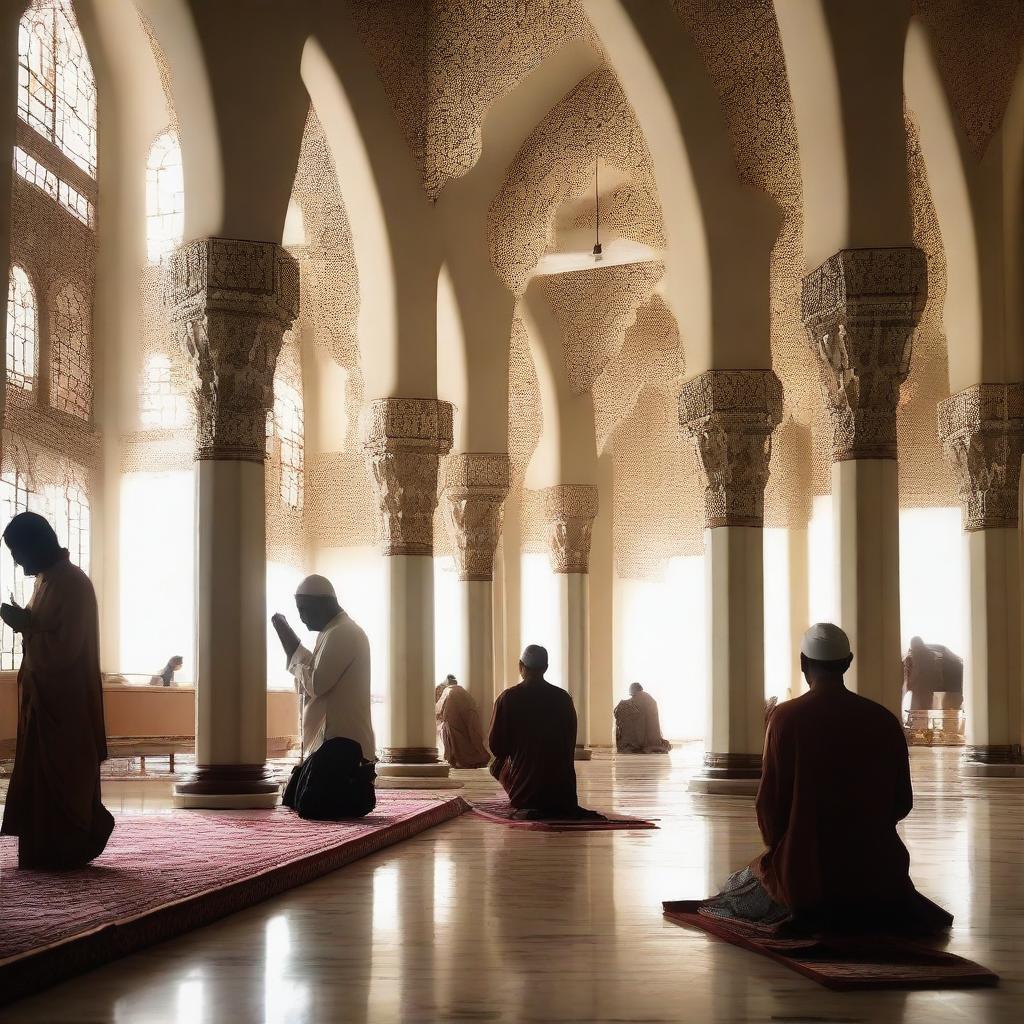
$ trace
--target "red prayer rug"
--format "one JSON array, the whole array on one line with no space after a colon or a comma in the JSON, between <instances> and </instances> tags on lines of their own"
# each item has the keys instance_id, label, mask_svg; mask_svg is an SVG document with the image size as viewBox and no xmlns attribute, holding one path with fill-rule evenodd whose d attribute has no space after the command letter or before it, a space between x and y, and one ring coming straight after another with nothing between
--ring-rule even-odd
<instances>
[{"instance_id":1,"label":"red prayer rug","mask_svg":"<svg viewBox=\"0 0 1024 1024\"><path fill-rule=\"evenodd\" d=\"M931 989L995 986L999 976L973 961L893 935L817 935L785 938L773 936L764 929L735 920L726 920L701 915L696 911L702 901L663 902L665 917L678 924L696 927L730 943L768 957L830 989L839 990Z\"/></svg>"},{"instance_id":2,"label":"red prayer rug","mask_svg":"<svg viewBox=\"0 0 1024 1024\"><path fill-rule=\"evenodd\" d=\"M86 868L61 872L17 870L17 839L0 836L0 1004L7 1003L116 958L200 926L309 881L464 813L470 807L461 797L428 800L380 795L374 813L350 822L304 821L288 809L223 812L181 811L120 816L105 852Z\"/></svg>"},{"instance_id":3,"label":"red prayer rug","mask_svg":"<svg viewBox=\"0 0 1024 1024\"><path fill-rule=\"evenodd\" d=\"M655 822L623 815L602 813L602 819L565 819L521 820L513 817L514 810L507 800L474 803L471 809L474 816L510 827L541 831L584 831L646 829L654 829L659 828Z\"/></svg>"}]
</instances>

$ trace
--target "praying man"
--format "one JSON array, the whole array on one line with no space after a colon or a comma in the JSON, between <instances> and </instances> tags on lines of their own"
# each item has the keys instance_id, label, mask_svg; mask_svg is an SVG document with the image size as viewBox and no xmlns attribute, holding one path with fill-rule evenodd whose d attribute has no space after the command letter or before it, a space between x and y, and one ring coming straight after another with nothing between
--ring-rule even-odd
<instances>
[{"instance_id":1,"label":"praying man","mask_svg":"<svg viewBox=\"0 0 1024 1024\"><path fill-rule=\"evenodd\" d=\"M633 682L629 689L630 697L618 703L613 712L616 724L616 748L618 752L637 753L667 753L671 748L671 744L661 736L660 717L655 699L645 691L639 682Z\"/></svg>"},{"instance_id":2,"label":"praying man","mask_svg":"<svg viewBox=\"0 0 1024 1024\"><path fill-rule=\"evenodd\" d=\"M495 703L488 745L494 757L489 769L505 790L517 817L544 819L601 817L578 806L574 760L577 718L571 695L544 679L548 664L548 651L539 645L528 645L523 652L519 664L522 682L502 692Z\"/></svg>"},{"instance_id":3,"label":"praying man","mask_svg":"<svg viewBox=\"0 0 1024 1024\"><path fill-rule=\"evenodd\" d=\"M487 767L490 757L484 743L477 704L470 692L459 684L455 676L449 675L439 693L435 707L435 714L446 761L453 767L462 769Z\"/></svg>"},{"instance_id":4,"label":"praying man","mask_svg":"<svg viewBox=\"0 0 1024 1024\"><path fill-rule=\"evenodd\" d=\"M801 646L801 668L810 688L806 694L778 705L768 719L761 781L756 803L757 819L767 850L748 867L732 875L719 895L703 904L700 912L709 916L740 919L768 926L791 922L811 929L934 932L950 926L952 917L916 891L909 876L909 856L896 827L911 811L913 800L907 743L898 719L884 707L847 689L842 678L854 659L846 633L832 623L818 623L805 632Z\"/></svg>"},{"instance_id":5,"label":"praying man","mask_svg":"<svg viewBox=\"0 0 1024 1024\"><path fill-rule=\"evenodd\" d=\"M25 608L12 601L1 606L0 618L22 638L22 662L18 676L19 712L15 760L0 832L18 837L18 868L50 870L80 868L102 854L114 827L114 819L101 802L100 765L107 757L99 651L98 611L94 589L87 575L70 561L68 549L62 548L51 525L41 516L27 511L13 518L2 535L15 563L36 580L31 599Z\"/></svg>"},{"instance_id":6,"label":"praying man","mask_svg":"<svg viewBox=\"0 0 1024 1024\"><path fill-rule=\"evenodd\" d=\"M332 582L320 575L310 575L299 586L294 597L299 617L308 630L319 633L312 652L303 645L283 614L275 614L271 621L282 645L297 691L306 698L302 726L304 753L311 756L325 741L339 737L358 743L364 760L375 762L375 743L370 714L371 664L369 642L363 629L340 607Z\"/></svg>"}]
</instances>

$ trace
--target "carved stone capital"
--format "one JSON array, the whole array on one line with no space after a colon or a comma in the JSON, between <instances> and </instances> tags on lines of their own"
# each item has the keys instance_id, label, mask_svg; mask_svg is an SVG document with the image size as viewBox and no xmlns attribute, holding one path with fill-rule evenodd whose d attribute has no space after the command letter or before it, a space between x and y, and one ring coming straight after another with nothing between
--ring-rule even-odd
<instances>
[{"instance_id":1,"label":"carved stone capital","mask_svg":"<svg viewBox=\"0 0 1024 1024\"><path fill-rule=\"evenodd\" d=\"M927 268L925 254L914 246L841 250L802 280L802 317L811 345L818 357L822 390L833 426L833 461L873 458L895 459L897 455L896 417L900 388L910 369L912 337L927 299Z\"/></svg>"},{"instance_id":2,"label":"carved stone capital","mask_svg":"<svg viewBox=\"0 0 1024 1024\"><path fill-rule=\"evenodd\" d=\"M379 513L379 535L385 555L429 555L433 553L433 518L437 503L439 457L450 452L453 436L453 412L451 404L433 399L384 398L370 403L366 433L365 450L370 461Z\"/></svg>"},{"instance_id":3,"label":"carved stone capital","mask_svg":"<svg viewBox=\"0 0 1024 1024\"><path fill-rule=\"evenodd\" d=\"M679 398L679 420L684 433L692 439L702 470L705 490L705 527L710 528L725 526L763 526L764 492L768 478L772 433L782 420L783 398L782 385L772 370L711 370L683 384Z\"/></svg>"},{"instance_id":4,"label":"carved stone capital","mask_svg":"<svg viewBox=\"0 0 1024 1024\"><path fill-rule=\"evenodd\" d=\"M489 581L493 579L494 555L501 532L503 520L503 505L510 486L511 464L507 454L487 453L461 453L450 456L446 466L445 508L447 523L455 548L460 581Z\"/></svg>"},{"instance_id":5,"label":"carved stone capital","mask_svg":"<svg viewBox=\"0 0 1024 1024\"><path fill-rule=\"evenodd\" d=\"M299 311L299 272L297 262L280 246L273 243L210 237L183 244L171 255L166 272L165 293L176 333L190 361L194 374L192 392L197 414L196 458L262 461L266 458L266 418L273 401L273 376L284 333L291 325Z\"/></svg>"},{"instance_id":6,"label":"carved stone capital","mask_svg":"<svg viewBox=\"0 0 1024 1024\"><path fill-rule=\"evenodd\" d=\"M957 393L940 403L938 410L938 428L945 455L956 472L963 513L963 527L967 532L1003 527L1016 528L1018 524L1018 496L1021 458L1024 451L1024 384L980 384Z\"/></svg>"},{"instance_id":7,"label":"carved stone capital","mask_svg":"<svg viewBox=\"0 0 1024 1024\"><path fill-rule=\"evenodd\" d=\"M557 574L588 573L593 522L598 512L598 488L590 485L557 485L544 490L543 495L548 534L549 556L552 569Z\"/></svg>"}]
</instances>

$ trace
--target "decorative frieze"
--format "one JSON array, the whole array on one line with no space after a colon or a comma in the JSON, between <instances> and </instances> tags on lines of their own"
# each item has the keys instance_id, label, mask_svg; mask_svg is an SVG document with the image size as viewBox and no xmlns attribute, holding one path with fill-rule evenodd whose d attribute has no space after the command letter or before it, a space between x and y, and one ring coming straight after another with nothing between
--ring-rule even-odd
<instances>
[{"instance_id":1,"label":"decorative frieze","mask_svg":"<svg viewBox=\"0 0 1024 1024\"><path fill-rule=\"evenodd\" d=\"M453 438L453 410L451 404L434 399L386 398L373 401L368 410L365 450L370 461L379 515L379 535L385 555L429 555L433 553L433 518L437 503L439 457L450 452Z\"/></svg>"},{"instance_id":2,"label":"decorative frieze","mask_svg":"<svg viewBox=\"0 0 1024 1024\"><path fill-rule=\"evenodd\" d=\"M587 485L558 485L543 490L543 497L548 534L549 556L552 569L557 574L588 573L593 522L598 512L599 502L597 486Z\"/></svg>"},{"instance_id":3,"label":"decorative frieze","mask_svg":"<svg viewBox=\"0 0 1024 1024\"><path fill-rule=\"evenodd\" d=\"M945 454L956 473L963 514L963 527L968 532L999 527L1016 528L1018 524L1018 498L1021 456L1024 451L1024 384L981 384L961 391L940 403L938 411L938 430Z\"/></svg>"},{"instance_id":4,"label":"decorative frieze","mask_svg":"<svg viewBox=\"0 0 1024 1024\"><path fill-rule=\"evenodd\" d=\"M489 581L493 579L494 554L500 537L503 519L503 505L510 486L510 461L507 454L487 453L461 453L450 456L446 465L445 507L447 524L454 544L460 581Z\"/></svg>"},{"instance_id":5,"label":"decorative frieze","mask_svg":"<svg viewBox=\"0 0 1024 1024\"><path fill-rule=\"evenodd\" d=\"M909 371L913 334L927 299L927 265L924 253L913 246L840 250L802 281L802 317L811 345L818 357L822 390L833 426L833 460L897 458L896 417L900 388Z\"/></svg>"},{"instance_id":6,"label":"decorative frieze","mask_svg":"<svg viewBox=\"0 0 1024 1024\"><path fill-rule=\"evenodd\" d=\"M297 262L280 246L273 243L210 237L185 243L170 256L165 283L165 298L170 307L175 330L193 369L192 393L197 415L196 458L262 461L266 458L266 419L273 402L273 376L284 333L292 324L299 311L299 272Z\"/></svg>"},{"instance_id":7,"label":"decorative frieze","mask_svg":"<svg viewBox=\"0 0 1024 1024\"><path fill-rule=\"evenodd\" d=\"M764 492L768 478L772 433L782 420L783 392L781 384L772 370L711 370L683 384L679 398L679 420L684 433L692 439L702 471L705 491L705 527L710 528L725 526L763 526Z\"/></svg>"}]
</instances>

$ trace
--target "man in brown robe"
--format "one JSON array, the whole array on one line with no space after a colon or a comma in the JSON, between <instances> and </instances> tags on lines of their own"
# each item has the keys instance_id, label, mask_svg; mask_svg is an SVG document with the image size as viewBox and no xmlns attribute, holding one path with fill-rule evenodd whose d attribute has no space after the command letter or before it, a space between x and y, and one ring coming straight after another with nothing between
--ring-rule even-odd
<instances>
[{"instance_id":1,"label":"man in brown robe","mask_svg":"<svg viewBox=\"0 0 1024 1024\"><path fill-rule=\"evenodd\" d=\"M667 753L672 746L661 734L660 719L656 700L645 691L639 682L634 682L629 687L630 699L620 701L613 711L616 724L616 747L619 752L640 753Z\"/></svg>"},{"instance_id":2,"label":"man in brown robe","mask_svg":"<svg viewBox=\"0 0 1024 1024\"><path fill-rule=\"evenodd\" d=\"M491 758L484 744L479 712L476 702L468 691L460 685L454 676L449 675L436 703L435 716L439 724L439 730L445 758L453 768L485 768Z\"/></svg>"},{"instance_id":3,"label":"man in brown robe","mask_svg":"<svg viewBox=\"0 0 1024 1024\"><path fill-rule=\"evenodd\" d=\"M81 867L102 853L115 822L101 802L99 765L107 756L100 671L97 604L93 586L85 573L71 563L48 521L33 513L23 513L12 520L2 536L16 563L37 580L28 607L4 603L0 615L12 629L23 635L23 654L19 677L19 717L15 761L0 832L19 837L19 868L61 869Z\"/></svg>"},{"instance_id":4,"label":"man in brown robe","mask_svg":"<svg viewBox=\"0 0 1024 1024\"><path fill-rule=\"evenodd\" d=\"M895 829L913 806L908 750L900 722L887 709L846 689L842 678L854 659L845 632L824 622L808 629L801 646L801 667L811 690L806 694L778 705L768 720L761 782L756 803L757 818L767 850L748 867L732 876L721 894L701 907L704 914L773 923L785 920L827 929L863 928L929 931L948 927L953 918L916 891L909 876L909 854Z\"/></svg>"},{"instance_id":5,"label":"man in brown robe","mask_svg":"<svg viewBox=\"0 0 1024 1024\"><path fill-rule=\"evenodd\" d=\"M489 770L506 791L517 817L535 818L600 817L578 806L574 763L577 723L576 713L570 694L544 679L548 664L548 653L544 647L530 645L524 650L519 665L522 682L502 692L495 703L488 745L494 757Z\"/></svg>"}]
</instances>

